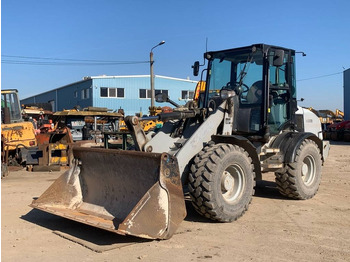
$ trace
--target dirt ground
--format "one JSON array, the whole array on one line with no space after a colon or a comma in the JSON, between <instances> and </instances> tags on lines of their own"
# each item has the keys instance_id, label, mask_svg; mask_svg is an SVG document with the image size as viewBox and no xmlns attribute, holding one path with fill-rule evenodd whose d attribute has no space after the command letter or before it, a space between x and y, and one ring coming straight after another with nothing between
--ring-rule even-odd
<instances>
[{"instance_id":1,"label":"dirt ground","mask_svg":"<svg viewBox=\"0 0 350 262\"><path fill-rule=\"evenodd\" d=\"M275 186L273 174L264 175L264 180L258 184L255 195L248 211L238 221L231 223L214 223L203 218L192 209L191 204L187 203L188 215L172 238L165 241L151 241L121 236L59 217L37 210L33 210L28 206L34 198L39 196L62 172L30 173L23 170L10 172L9 176L1 180L1 261L154 261L328 261L350 261L350 143L332 143L330 155L323 169L323 176L319 191L313 199L302 201L290 200L280 196Z\"/></svg>"}]
</instances>

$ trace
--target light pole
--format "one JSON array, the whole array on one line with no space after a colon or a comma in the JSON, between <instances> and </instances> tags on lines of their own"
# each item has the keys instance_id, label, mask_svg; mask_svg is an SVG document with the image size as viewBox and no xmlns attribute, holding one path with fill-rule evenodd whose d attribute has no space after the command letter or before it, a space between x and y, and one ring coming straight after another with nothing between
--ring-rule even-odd
<instances>
[{"instance_id":1,"label":"light pole","mask_svg":"<svg viewBox=\"0 0 350 262\"><path fill-rule=\"evenodd\" d=\"M154 49L159 46L164 44L165 42L166 41L161 41L161 42L152 48L150 54L150 76L151 94L151 108L154 108L155 100L155 96L154 81L153 64L154 63L153 56L153 49Z\"/></svg>"}]
</instances>

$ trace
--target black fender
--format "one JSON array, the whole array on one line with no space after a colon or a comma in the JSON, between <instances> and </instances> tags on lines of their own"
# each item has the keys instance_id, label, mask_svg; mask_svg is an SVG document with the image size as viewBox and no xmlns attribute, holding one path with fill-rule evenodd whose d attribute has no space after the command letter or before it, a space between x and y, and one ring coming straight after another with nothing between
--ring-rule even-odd
<instances>
[{"instance_id":1,"label":"black fender","mask_svg":"<svg viewBox=\"0 0 350 262\"><path fill-rule=\"evenodd\" d=\"M262 180L261 166L256 147L246 138L242 136L234 135L213 135L211 138L213 142L218 143L226 143L239 146L246 150L251 158L254 166L254 170L256 177L256 181Z\"/></svg>"},{"instance_id":2,"label":"black fender","mask_svg":"<svg viewBox=\"0 0 350 262\"><path fill-rule=\"evenodd\" d=\"M290 163L295 162L296 154L297 150L305 139L309 139L315 142L320 150L321 156L323 156L323 144L321 139L318 138L315 134L308 132L284 132L280 134L279 134L269 147L274 148L279 148L281 153L283 154L284 158L283 162L286 164Z\"/></svg>"}]
</instances>

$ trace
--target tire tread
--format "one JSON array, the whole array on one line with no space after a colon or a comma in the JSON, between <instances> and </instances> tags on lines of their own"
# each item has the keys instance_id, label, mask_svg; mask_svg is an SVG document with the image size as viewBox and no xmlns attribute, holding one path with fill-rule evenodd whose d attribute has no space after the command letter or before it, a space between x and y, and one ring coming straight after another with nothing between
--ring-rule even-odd
<instances>
[{"instance_id":1,"label":"tire tread","mask_svg":"<svg viewBox=\"0 0 350 262\"><path fill-rule=\"evenodd\" d=\"M243 153L249 160L251 172L253 175L253 189L250 195L254 195L255 181L255 176L254 167L252 163L252 160L244 149L238 146L229 144L209 144L209 146L205 147L194 159L193 163L190 169L191 171L189 175L189 193L195 210L200 214L210 219L222 222L230 222L236 220L244 214L248 207L252 199L251 196L248 203L245 204L241 212L233 217L224 214L222 208L214 201L212 201L214 192L213 184L215 179L215 169L222 159L229 153L233 151L237 151Z\"/></svg>"}]
</instances>

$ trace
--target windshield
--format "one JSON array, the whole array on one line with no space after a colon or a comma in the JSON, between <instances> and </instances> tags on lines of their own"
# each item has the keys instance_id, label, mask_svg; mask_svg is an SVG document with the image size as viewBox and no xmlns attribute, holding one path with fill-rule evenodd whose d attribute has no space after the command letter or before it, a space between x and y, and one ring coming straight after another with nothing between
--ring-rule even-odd
<instances>
[{"instance_id":1,"label":"windshield","mask_svg":"<svg viewBox=\"0 0 350 262\"><path fill-rule=\"evenodd\" d=\"M262 52L259 48L253 53L251 49L235 51L227 51L214 54L213 60L211 62L209 88L209 95L208 100L220 95L220 90L223 88L234 89L239 96L241 104L250 104L261 103L262 98L263 57Z\"/></svg>"},{"instance_id":2,"label":"windshield","mask_svg":"<svg viewBox=\"0 0 350 262\"><path fill-rule=\"evenodd\" d=\"M21 119L21 114L20 107L17 94L15 93L2 93L1 96L1 113L2 123L5 123L5 119L10 118L8 119L12 122L20 121Z\"/></svg>"}]
</instances>

